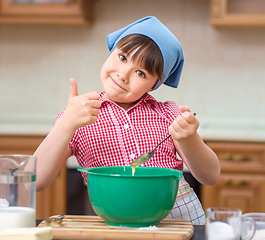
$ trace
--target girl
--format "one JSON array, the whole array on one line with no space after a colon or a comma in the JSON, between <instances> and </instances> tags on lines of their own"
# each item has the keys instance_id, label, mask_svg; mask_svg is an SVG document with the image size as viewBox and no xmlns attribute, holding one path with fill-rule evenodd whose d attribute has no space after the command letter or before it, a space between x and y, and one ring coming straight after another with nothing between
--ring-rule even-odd
<instances>
[{"instance_id":1,"label":"girl","mask_svg":"<svg viewBox=\"0 0 265 240\"><path fill-rule=\"evenodd\" d=\"M169 101L164 103L156 101L148 92L156 89L163 83L172 87L177 87L180 77L184 60L182 48L175 36L155 17L145 17L107 36L107 43L111 53L101 69L100 78L105 92L89 93L79 96L75 79L70 79L71 83L70 95L66 109L59 114L56 120L56 124L36 151L34 155L38 157L37 176L37 189L41 190L49 186L54 180L69 156L75 155L80 166L94 167L128 165L137 157L153 149L155 145L170 133L172 137L159 146L154 155L144 166L150 166L183 170L183 161L197 180L203 184L213 185L217 182L220 174L219 162L215 154L204 143L197 132L199 123L195 116L191 113L188 107L178 106L173 102ZM169 217L189 219L193 224L205 224L205 216L199 201L196 195L183 178L180 180L178 196ZM82 172L85 182L87 177Z\"/></svg>"}]
</instances>

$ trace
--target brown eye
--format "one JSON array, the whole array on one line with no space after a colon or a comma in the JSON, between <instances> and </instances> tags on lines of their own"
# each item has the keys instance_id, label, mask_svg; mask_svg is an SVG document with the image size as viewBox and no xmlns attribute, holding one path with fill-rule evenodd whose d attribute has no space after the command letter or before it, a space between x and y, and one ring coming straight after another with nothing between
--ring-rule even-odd
<instances>
[{"instance_id":1,"label":"brown eye","mask_svg":"<svg viewBox=\"0 0 265 240\"><path fill-rule=\"evenodd\" d=\"M119 57L122 62L127 62L127 60L125 56L120 54Z\"/></svg>"},{"instance_id":2,"label":"brown eye","mask_svg":"<svg viewBox=\"0 0 265 240\"><path fill-rule=\"evenodd\" d=\"M144 72L143 72L139 70L137 71L136 72L139 77L145 78L145 76Z\"/></svg>"}]
</instances>

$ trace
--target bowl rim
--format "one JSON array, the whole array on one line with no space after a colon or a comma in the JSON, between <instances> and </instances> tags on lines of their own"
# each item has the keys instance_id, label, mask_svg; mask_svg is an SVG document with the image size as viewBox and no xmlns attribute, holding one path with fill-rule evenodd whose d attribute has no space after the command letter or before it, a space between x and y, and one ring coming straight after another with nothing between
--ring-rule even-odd
<instances>
[{"instance_id":1,"label":"bowl rim","mask_svg":"<svg viewBox=\"0 0 265 240\"><path fill-rule=\"evenodd\" d=\"M129 175L125 175L105 173L94 172L93 170L99 169L112 168L118 168L116 169L125 168L132 168L129 166L108 166L104 167L94 167L90 168L86 167L80 167L76 169L79 171L84 172L91 175L103 176L110 177L130 178L145 178L164 177L172 177L181 178L183 173L182 172L181 170L167 168L149 167L141 167L143 166L136 167L137 170L137 168L156 169L162 169L162 171L167 171L170 173L163 175L158 174L150 175L146 174L142 175L133 175L135 176Z\"/></svg>"}]
</instances>

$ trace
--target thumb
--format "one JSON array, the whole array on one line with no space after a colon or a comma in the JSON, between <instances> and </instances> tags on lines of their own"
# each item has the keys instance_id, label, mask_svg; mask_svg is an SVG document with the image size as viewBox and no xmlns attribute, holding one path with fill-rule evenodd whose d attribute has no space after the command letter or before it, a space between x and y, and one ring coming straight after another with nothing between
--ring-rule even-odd
<instances>
[{"instance_id":1,"label":"thumb","mask_svg":"<svg viewBox=\"0 0 265 240\"><path fill-rule=\"evenodd\" d=\"M70 97L68 98L74 98L72 97L78 96L78 90L77 83L74 78L71 78L70 80L71 84L70 91Z\"/></svg>"},{"instance_id":2,"label":"thumb","mask_svg":"<svg viewBox=\"0 0 265 240\"><path fill-rule=\"evenodd\" d=\"M187 111L191 112L190 111L190 109L186 106L179 106L179 111L180 109L181 113L183 113Z\"/></svg>"}]
</instances>

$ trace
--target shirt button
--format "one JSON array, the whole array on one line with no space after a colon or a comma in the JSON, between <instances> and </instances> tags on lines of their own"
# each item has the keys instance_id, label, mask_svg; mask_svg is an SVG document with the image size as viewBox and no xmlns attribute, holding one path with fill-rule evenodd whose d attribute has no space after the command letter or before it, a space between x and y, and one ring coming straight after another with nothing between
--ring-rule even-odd
<instances>
[{"instance_id":1,"label":"shirt button","mask_svg":"<svg viewBox=\"0 0 265 240\"><path fill-rule=\"evenodd\" d=\"M124 126L124 129L128 129L129 127L128 123L127 125L126 123Z\"/></svg>"},{"instance_id":2,"label":"shirt button","mask_svg":"<svg viewBox=\"0 0 265 240\"><path fill-rule=\"evenodd\" d=\"M135 154L133 152L130 156L131 159L134 159L135 158Z\"/></svg>"}]
</instances>

